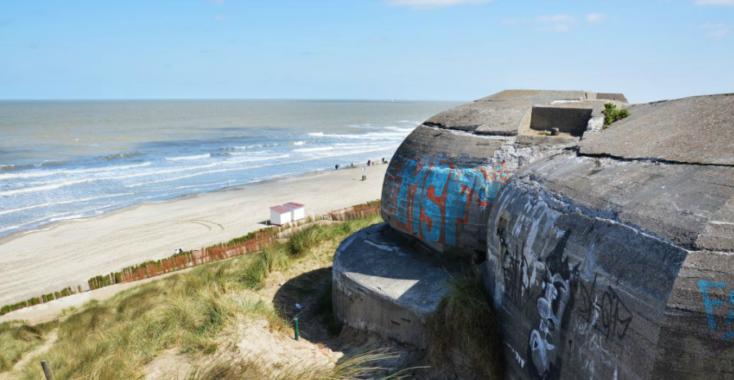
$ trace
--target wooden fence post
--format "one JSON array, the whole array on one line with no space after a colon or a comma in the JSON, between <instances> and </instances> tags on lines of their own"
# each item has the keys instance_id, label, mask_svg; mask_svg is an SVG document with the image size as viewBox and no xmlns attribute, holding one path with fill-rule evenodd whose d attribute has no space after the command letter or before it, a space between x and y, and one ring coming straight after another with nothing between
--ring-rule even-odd
<instances>
[{"instance_id":1,"label":"wooden fence post","mask_svg":"<svg viewBox=\"0 0 734 380\"><path fill-rule=\"evenodd\" d=\"M46 361L44 360L45 361L41 361L41 364L46 380L54 380L54 377L51 371L50 367Z\"/></svg>"}]
</instances>

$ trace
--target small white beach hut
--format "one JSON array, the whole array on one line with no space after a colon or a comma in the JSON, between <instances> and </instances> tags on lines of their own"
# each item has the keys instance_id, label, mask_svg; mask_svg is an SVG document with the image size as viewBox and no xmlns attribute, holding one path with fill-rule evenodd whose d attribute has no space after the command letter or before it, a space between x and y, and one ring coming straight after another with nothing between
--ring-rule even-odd
<instances>
[{"instance_id":1,"label":"small white beach hut","mask_svg":"<svg viewBox=\"0 0 734 380\"><path fill-rule=\"evenodd\" d=\"M293 214L291 209L283 205L278 205L270 207L270 223L276 225L281 225L289 223L293 220Z\"/></svg>"},{"instance_id":2,"label":"small white beach hut","mask_svg":"<svg viewBox=\"0 0 734 380\"><path fill-rule=\"evenodd\" d=\"M282 205L288 208L292 211L292 220L295 221L300 220L305 218L305 205L300 203L294 202L289 202Z\"/></svg>"}]
</instances>

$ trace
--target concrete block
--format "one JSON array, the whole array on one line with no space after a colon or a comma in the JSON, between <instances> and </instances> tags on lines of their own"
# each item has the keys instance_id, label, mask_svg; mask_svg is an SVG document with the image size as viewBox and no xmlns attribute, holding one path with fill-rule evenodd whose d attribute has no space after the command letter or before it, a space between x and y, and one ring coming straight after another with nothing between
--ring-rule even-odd
<instances>
[{"instance_id":1,"label":"concrete block","mask_svg":"<svg viewBox=\"0 0 734 380\"><path fill-rule=\"evenodd\" d=\"M375 333L387 339L392 339L422 349L426 348L425 333L426 317L437 308L438 304L448 289L452 271L450 264L421 251L413 239L396 232L386 224L379 224L360 231L347 238L339 247L334 258L333 275L333 289L334 311L337 318L351 327Z\"/></svg>"}]
</instances>

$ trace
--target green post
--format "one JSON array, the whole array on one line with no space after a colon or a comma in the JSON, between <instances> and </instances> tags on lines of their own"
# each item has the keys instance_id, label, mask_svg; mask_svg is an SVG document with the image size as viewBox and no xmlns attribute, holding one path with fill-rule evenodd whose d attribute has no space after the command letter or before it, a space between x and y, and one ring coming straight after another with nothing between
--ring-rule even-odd
<instances>
[{"instance_id":1,"label":"green post","mask_svg":"<svg viewBox=\"0 0 734 380\"><path fill-rule=\"evenodd\" d=\"M294 322L295 336L295 340L298 341L299 339L299 325L298 318L294 318Z\"/></svg>"}]
</instances>

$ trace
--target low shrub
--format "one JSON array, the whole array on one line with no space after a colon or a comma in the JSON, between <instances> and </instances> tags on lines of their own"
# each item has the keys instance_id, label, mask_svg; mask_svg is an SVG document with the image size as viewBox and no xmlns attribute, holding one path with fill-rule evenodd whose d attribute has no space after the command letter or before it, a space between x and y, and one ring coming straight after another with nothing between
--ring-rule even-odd
<instances>
[{"instance_id":1,"label":"low shrub","mask_svg":"<svg viewBox=\"0 0 734 380\"><path fill-rule=\"evenodd\" d=\"M604 127L607 127L619 120L626 118L630 116L629 110L625 109L618 110L616 105L612 103L607 103L604 105L605 109L602 112L604 116Z\"/></svg>"}]
</instances>

